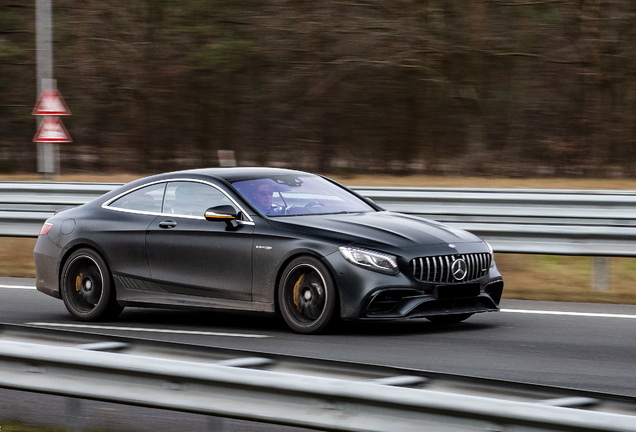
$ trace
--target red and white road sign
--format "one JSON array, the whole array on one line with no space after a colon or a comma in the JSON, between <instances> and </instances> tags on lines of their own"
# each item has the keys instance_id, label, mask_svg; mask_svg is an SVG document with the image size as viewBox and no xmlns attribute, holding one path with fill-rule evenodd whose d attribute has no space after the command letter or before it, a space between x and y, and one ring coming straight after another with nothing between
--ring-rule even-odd
<instances>
[{"instance_id":1,"label":"red and white road sign","mask_svg":"<svg viewBox=\"0 0 636 432\"><path fill-rule=\"evenodd\" d=\"M33 137L33 142L51 143L70 143L72 140L68 132L59 117L45 117L42 121L34 138Z\"/></svg>"},{"instance_id":2,"label":"red and white road sign","mask_svg":"<svg viewBox=\"0 0 636 432\"><path fill-rule=\"evenodd\" d=\"M57 89L47 89L43 90L32 112L32 115L51 116L71 115L71 113L64 101L60 93Z\"/></svg>"}]
</instances>

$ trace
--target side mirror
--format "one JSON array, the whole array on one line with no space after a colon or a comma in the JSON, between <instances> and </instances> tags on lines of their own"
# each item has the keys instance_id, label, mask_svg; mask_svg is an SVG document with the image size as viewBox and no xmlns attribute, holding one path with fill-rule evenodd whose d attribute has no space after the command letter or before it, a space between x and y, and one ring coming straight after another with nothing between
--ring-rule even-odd
<instances>
[{"instance_id":1,"label":"side mirror","mask_svg":"<svg viewBox=\"0 0 636 432\"><path fill-rule=\"evenodd\" d=\"M211 221L225 221L228 227L235 228L239 226L236 220L238 215L236 210L232 206L228 205L222 205L209 208L206 210L204 215L206 220Z\"/></svg>"}]
</instances>

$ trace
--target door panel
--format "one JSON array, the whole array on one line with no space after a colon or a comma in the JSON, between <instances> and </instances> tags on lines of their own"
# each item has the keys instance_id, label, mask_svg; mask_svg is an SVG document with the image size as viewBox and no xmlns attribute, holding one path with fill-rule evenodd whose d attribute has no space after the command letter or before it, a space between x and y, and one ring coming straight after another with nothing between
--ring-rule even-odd
<instances>
[{"instance_id":1,"label":"door panel","mask_svg":"<svg viewBox=\"0 0 636 432\"><path fill-rule=\"evenodd\" d=\"M247 300L251 299L252 273L253 225L240 225L236 228L230 228L224 221L207 221L203 216L205 209L219 205L232 205L225 195L213 187L199 183L183 182L173 182L168 184L164 206L164 214L156 219L149 227L146 238L146 246L152 279L164 290L179 294Z\"/></svg>"},{"instance_id":2,"label":"door panel","mask_svg":"<svg viewBox=\"0 0 636 432\"><path fill-rule=\"evenodd\" d=\"M166 183L161 183L138 189L123 196L114 201L103 210L103 216L91 226L92 235L105 252L114 274L138 279L146 279L150 277L150 272L146 255L146 248L145 244L147 229L156 218L161 209L164 191Z\"/></svg>"}]
</instances>

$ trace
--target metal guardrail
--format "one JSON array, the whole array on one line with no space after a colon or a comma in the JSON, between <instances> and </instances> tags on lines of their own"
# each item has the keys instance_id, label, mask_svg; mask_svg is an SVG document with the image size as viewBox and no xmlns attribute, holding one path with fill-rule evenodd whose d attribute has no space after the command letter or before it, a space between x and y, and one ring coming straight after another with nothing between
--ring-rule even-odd
<instances>
[{"instance_id":1,"label":"metal guardrail","mask_svg":"<svg viewBox=\"0 0 636 432\"><path fill-rule=\"evenodd\" d=\"M411 431L432 430L444 432L464 430L584 431L625 432L636 431L636 416L591 411L553 406L549 403L531 403L384 385L380 382L358 381L240 368L226 365L92 351L86 346L73 348L18 342L0 341L0 387L12 389L216 416L331 431Z\"/></svg>"},{"instance_id":2,"label":"metal guardrail","mask_svg":"<svg viewBox=\"0 0 636 432\"><path fill-rule=\"evenodd\" d=\"M357 187L356 191L372 199L384 208L394 211L422 216L467 230L489 241L496 252L604 256L636 256L636 191L604 191L488 189Z\"/></svg>"},{"instance_id":3,"label":"metal guardrail","mask_svg":"<svg viewBox=\"0 0 636 432\"><path fill-rule=\"evenodd\" d=\"M473 232L491 243L496 252L602 256L636 256L636 191L592 191L546 190L423 188L369 187L352 187L355 191L372 199L387 210L422 216ZM84 183L0 183L0 236L35 237L45 219L59 209L82 204L118 186L120 184Z\"/></svg>"},{"instance_id":4,"label":"metal guardrail","mask_svg":"<svg viewBox=\"0 0 636 432\"><path fill-rule=\"evenodd\" d=\"M516 400L528 402L572 407L577 406L597 411L617 413L636 416L636 395L612 393L578 388L556 386L434 371L425 369L373 364L365 361L347 361L278 353L251 349L242 349L113 334L118 327L107 329L105 333L39 324L14 324L0 323L0 340L61 346L138 355L208 363L213 362L227 366L264 369L271 371L353 380L367 380L388 385L415 388L425 388L450 393L460 393L499 399L509 398L513 393ZM585 404L573 404L572 401L581 401Z\"/></svg>"},{"instance_id":5,"label":"metal guardrail","mask_svg":"<svg viewBox=\"0 0 636 432\"><path fill-rule=\"evenodd\" d=\"M40 228L45 220L59 210L70 207L81 205L106 193L121 185L113 183L61 183L47 182L43 183L31 182L0 182L0 236L25 237L37 237Z\"/></svg>"}]
</instances>

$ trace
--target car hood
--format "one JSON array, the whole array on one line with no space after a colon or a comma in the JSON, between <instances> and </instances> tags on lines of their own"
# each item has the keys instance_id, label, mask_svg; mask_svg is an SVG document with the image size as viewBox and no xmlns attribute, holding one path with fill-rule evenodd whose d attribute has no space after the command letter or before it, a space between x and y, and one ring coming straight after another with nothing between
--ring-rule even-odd
<instances>
[{"instance_id":1,"label":"car hood","mask_svg":"<svg viewBox=\"0 0 636 432\"><path fill-rule=\"evenodd\" d=\"M305 216L271 218L271 222L279 228L313 234L323 237L332 237L342 242L364 244L378 244L402 248L406 248L421 245L429 245L449 243L466 243L483 242L480 238L466 231L448 226L428 219L386 211L377 212L346 214L313 215Z\"/></svg>"}]
</instances>

